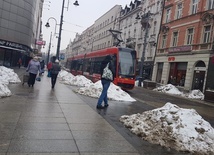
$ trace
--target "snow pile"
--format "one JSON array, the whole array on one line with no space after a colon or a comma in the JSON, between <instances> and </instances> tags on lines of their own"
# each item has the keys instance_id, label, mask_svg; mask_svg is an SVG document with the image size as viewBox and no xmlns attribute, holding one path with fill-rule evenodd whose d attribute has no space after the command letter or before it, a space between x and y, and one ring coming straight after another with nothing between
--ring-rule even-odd
<instances>
[{"instance_id":1,"label":"snow pile","mask_svg":"<svg viewBox=\"0 0 214 155\"><path fill-rule=\"evenodd\" d=\"M0 84L0 99L2 97L6 97L11 96L12 93L11 92L7 86L7 84L1 83Z\"/></svg>"},{"instance_id":2,"label":"snow pile","mask_svg":"<svg viewBox=\"0 0 214 155\"><path fill-rule=\"evenodd\" d=\"M170 94L182 95L183 93L178 90L175 86L171 84L166 84L168 85L158 87L152 90L157 91Z\"/></svg>"},{"instance_id":3,"label":"snow pile","mask_svg":"<svg viewBox=\"0 0 214 155\"><path fill-rule=\"evenodd\" d=\"M13 69L10 69L3 66L0 66L0 82L5 84L14 83L20 83L21 81L18 76L14 71Z\"/></svg>"},{"instance_id":4,"label":"snow pile","mask_svg":"<svg viewBox=\"0 0 214 155\"><path fill-rule=\"evenodd\" d=\"M191 92L185 95L187 98L196 99L204 100L204 94L199 90L192 90Z\"/></svg>"},{"instance_id":5,"label":"snow pile","mask_svg":"<svg viewBox=\"0 0 214 155\"><path fill-rule=\"evenodd\" d=\"M4 97L11 96L11 92L8 87L7 85L10 83L20 83L21 81L18 76L14 71L13 69L10 69L3 66L0 66L0 97Z\"/></svg>"},{"instance_id":6,"label":"snow pile","mask_svg":"<svg viewBox=\"0 0 214 155\"><path fill-rule=\"evenodd\" d=\"M166 84L168 85L161 86L154 89L152 90L157 91L170 94L180 95L180 96L192 99L197 99L204 100L204 94L199 90L193 90L189 92L191 93L184 93L178 90L175 86L171 84Z\"/></svg>"},{"instance_id":7,"label":"snow pile","mask_svg":"<svg viewBox=\"0 0 214 155\"><path fill-rule=\"evenodd\" d=\"M79 75L75 76L70 73L66 71L62 70L63 71L60 71L58 76L61 80L61 83L71 85L80 86L82 87L91 85L93 82L90 80L81 75Z\"/></svg>"},{"instance_id":8,"label":"snow pile","mask_svg":"<svg viewBox=\"0 0 214 155\"><path fill-rule=\"evenodd\" d=\"M194 109L184 109L170 103L166 103L163 107L159 108L149 111L144 112L141 114L134 114L129 116L127 115L121 116L120 121L124 123L124 125L128 128L134 133L146 140L150 142L150 143L159 144L166 147L173 148L179 151L188 151L192 153L199 154L214 154L214 130L209 123L202 118Z\"/></svg>"},{"instance_id":9,"label":"snow pile","mask_svg":"<svg viewBox=\"0 0 214 155\"><path fill-rule=\"evenodd\" d=\"M77 93L95 98L99 98L100 95L102 91L102 87L101 80L100 80L95 83L88 79L84 76L80 75L75 76L70 73L66 71L62 70L58 75L58 76L62 83L70 85L74 85L80 87L81 87L76 90ZM109 88L108 91L108 99L118 101L128 101L132 102L136 101L136 100L132 98L129 94L124 91L119 87L111 83Z\"/></svg>"},{"instance_id":10,"label":"snow pile","mask_svg":"<svg viewBox=\"0 0 214 155\"><path fill-rule=\"evenodd\" d=\"M117 86L112 83L111 83L109 88L108 91L108 99L118 101L128 101L132 102L136 101L136 100L132 98L129 94L122 90L121 88ZM97 81L97 82L90 85L86 87L79 88L76 92L80 94L96 98L100 98L99 97L102 91L102 87L101 80Z\"/></svg>"}]
</instances>

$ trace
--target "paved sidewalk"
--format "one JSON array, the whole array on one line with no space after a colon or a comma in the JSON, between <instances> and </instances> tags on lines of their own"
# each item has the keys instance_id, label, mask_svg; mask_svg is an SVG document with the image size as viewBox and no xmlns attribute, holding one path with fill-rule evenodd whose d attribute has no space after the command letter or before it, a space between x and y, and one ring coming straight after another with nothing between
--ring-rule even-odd
<instances>
[{"instance_id":1,"label":"paved sidewalk","mask_svg":"<svg viewBox=\"0 0 214 155\"><path fill-rule=\"evenodd\" d=\"M122 136L100 115L87 104L65 85L57 83L54 90L51 89L50 78L47 77L45 73L40 82L35 83L34 88L30 87L26 84L12 84L8 86L13 95L10 97L0 99L0 155L47 155L45 154L54 155L138 155L137 150ZM26 72L24 68L19 69L15 67L15 72L21 77Z\"/></svg>"}]
</instances>

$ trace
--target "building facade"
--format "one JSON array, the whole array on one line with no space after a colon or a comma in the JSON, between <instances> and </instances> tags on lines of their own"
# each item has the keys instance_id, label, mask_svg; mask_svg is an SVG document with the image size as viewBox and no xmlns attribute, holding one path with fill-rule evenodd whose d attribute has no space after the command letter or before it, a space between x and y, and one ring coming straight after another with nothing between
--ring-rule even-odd
<instances>
[{"instance_id":1,"label":"building facade","mask_svg":"<svg viewBox=\"0 0 214 155\"><path fill-rule=\"evenodd\" d=\"M165 2L162 21L160 35L159 33L158 47L156 53L155 63L154 67L152 80L158 83L165 84L170 83L174 85L179 86L186 90L199 89L204 92L208 73L208 68L210 61L213 56L213 48L214 36L213 32L214 16L214 0L169 0Z\"/></svg>"},{"instance_id":2,"label":"building facade","mask_svg":"<svg viewBox=\"0 0 214 155\"><path fill-rule=\"evenodd\" d=\"M142 10L141 1L135 0L133 3L131 0L130 4L125 6L121 11L119 21L119 30L120 30L123 41L121 44L121 47L127 47L135 49L137 52L138 61L142 60L141 59L143 46L143 38L142 40L143 34L143 29L141 23L142 22L138 19L135 18L141 14ZM139 69L139 68L140 67L136 68Z\"/></svg>"},{"instance_id":3,"label":"building facade","mask_svg":"<svg viewBox=\"0 0 214 155\"><path fill-rule=\"evenodd\" d=\"M155 56L157 43L158 39L158 36L160 28L162 14L163 6L163 0L143 0L141 6L142 4L142 10L140 14L138 15L141 15L141 20L142 32L138 33L142 36L140 36L142 39L142 45L139 44L140 50L142 51L140 56L141 60L144 59L143 67L143 71L142 71L144 80L145 79L150 79L151 81Z\"/></svg>"},{"instance_id":4,"label":"building facade","mask_svg":"<svg viewBox=\"0 0 214 155\"><path fill-rule=\"evenodd\" d=\"M16 1L10 0L1 0L0 3L0 64L9 67L16 66L19 58L22 58L23 65L27 65L27 63L32 52L38 52L41 46L37 45L42 38L40 37L41 31L41 20L42 12L43 0L27 0L29 1L21 0Z\"/></svg>"},{"instance_id":5,"label":"building facade","mask_svg":"<svg viewBox=\"0 0 214 155\"><path fill-rule=\"evenodd\" d=\"M114 38L112 37L112 33L108 30L115 30L116 28L116 24L118 21L117 19L119 18L121 9L121 5L116 5L107 12L95 21L94 26L93 40L93 44L92 46L93 50L97 50L105 48L114 46Z\"/></svg>"}]
</instances>

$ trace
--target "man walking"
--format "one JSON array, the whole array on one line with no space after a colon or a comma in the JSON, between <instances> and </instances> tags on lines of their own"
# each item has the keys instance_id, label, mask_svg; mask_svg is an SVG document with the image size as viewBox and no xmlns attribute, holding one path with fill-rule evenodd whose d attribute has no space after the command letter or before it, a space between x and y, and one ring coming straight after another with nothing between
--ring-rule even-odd
<instances>
[{"instance_id":1,"label":"man walking","mask_svg":"<svg viewBox=\"0 0 214 155\"><path fill-rule=\"evenodd\" d=\"M51 78L52 90L54 88L57 78L58 74L61 70L61 68L59 64L59 60L57 58L54 63L53 63L50 71L51 73Z\"/></svg>"}]
</instances>

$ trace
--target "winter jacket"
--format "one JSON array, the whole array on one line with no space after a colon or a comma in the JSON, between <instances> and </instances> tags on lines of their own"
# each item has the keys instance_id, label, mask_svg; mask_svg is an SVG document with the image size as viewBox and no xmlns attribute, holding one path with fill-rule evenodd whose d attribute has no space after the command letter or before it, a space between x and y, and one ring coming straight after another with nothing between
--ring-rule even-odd
<instances>
[{"instance_id":1,"label":"winter jacket","mask_svg":"<svg viewBox=\"0 0 214 155\"><path fill-rule=\"evenodd\" d=\"M51 69L51 74L57 74L61 71L61 67L60 67L59 63L53 63Z\"/></svg>"},{"instance_id":2,"label":"winter jacket","mask_svg":"<svg viewBox=\"0 0 214 155\"><path fill-rule=\"evenodd\" d=\"M38 60L34 59L32 59L29 63L27 67L26 71L33 74L38 74L38 70L40 74L41 73L41 69L40 62Z\"/></svg>"},{"instance_id":3,"label":"winter jacket","mask_svg":"<svg viewBox=\"0 0 214 155\"><path fill-rule=\"evenodd\" d=\"M47 68L49 71L52 67L52 62L49 62L47 66Z\"/></svg>"}]
</instances>

